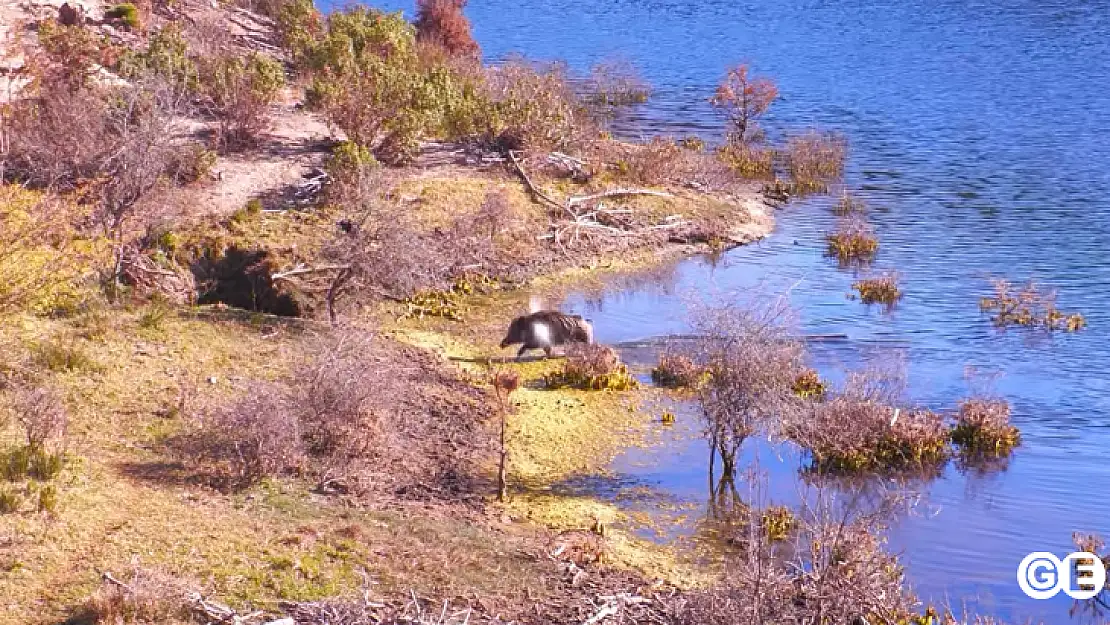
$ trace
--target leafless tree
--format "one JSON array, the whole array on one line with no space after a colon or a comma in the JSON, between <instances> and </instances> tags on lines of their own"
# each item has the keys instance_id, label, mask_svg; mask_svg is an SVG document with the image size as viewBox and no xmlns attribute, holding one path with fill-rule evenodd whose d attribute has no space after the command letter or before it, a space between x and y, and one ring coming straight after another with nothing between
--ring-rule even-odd
<instances>
[{"instance_id":1,"label":"leafless tree","mask_svg":"<svg viewBox=\"0 0 1110 625\"><path fill-rule=\"evenodd\" d=\"M704 427L712 450L711 457L720 454L725 475L735 472L735 457L743 442L774 418L783 418L800 407L801 403L792 390L792 384L804 366L804 347L791 333L788 325L790 309L787 301L782 297L771 300L752 299L746 304L706 304L695 311L693 324L699 336L697 354L709 375L697 391Z\"/></svg>"}]
</instances>

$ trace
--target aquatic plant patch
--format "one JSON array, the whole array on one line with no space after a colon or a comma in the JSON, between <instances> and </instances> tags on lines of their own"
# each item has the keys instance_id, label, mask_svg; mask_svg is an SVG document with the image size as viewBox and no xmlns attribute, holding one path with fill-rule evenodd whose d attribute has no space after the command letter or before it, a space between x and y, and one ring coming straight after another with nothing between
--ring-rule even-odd
<instances>
[{"instance_id":1,"label":"aquatic plant patch","mask_svg":"<svg viewBox=\"0 0 1110 625\"><path fill-rule=\"evenodd\" d=\"M994 296L985 297L980 300L980 309L991 314L991 320L999 327L1011 326L1038 327L1048 330L1060 330L1068 332L1077 332L1086 326L1086 320L1081 313L1065 313L1056 308L1056 291L1046 290L1031 281L1019 289L1006 280L994 280Z\"/></svg>"},{"instance_id":2,"label":"aquatic plant patch","mask_svg":"<svg viewBox=\"0 0 1110 625\"><path fill-rule=\"evenodd\" d=\"M979 399L971 399L960 402L956 424L951 433L951 440L966 453L978 455L1000 456L1008 453L1020 443L1020 431L1010 423L1011 410L1008 402L1001 400Z\"/></svg>"},{"instance_id":3,"label":"aquatic plant patch","mask_svg":"<svg viewBox=\"0 0 1110 625\"><path fill-rule=\"evenodd\" d=\"M859 295L860 300L866 304L880 303L891 306L904 296L898 285L898 278L896 274L889 274L881 276L859 280L851 286Z\"/></svg>"},{"instance_id":4,"label":"aquatic plant patch","mask_svg":"<svg viewBox=\"0 0 1110 625\"><path fill-rule=\"evenodd\" d=\"M562 371L547 375L544 379L546 387L553 389L570 387L586 390L607 390L620 391L633 389L639 386L638 381L629 373L626 365L621 363L615 350L611 347L593 344L574 344L567 348L567 356Z\"/></svg>"}]
</instances>

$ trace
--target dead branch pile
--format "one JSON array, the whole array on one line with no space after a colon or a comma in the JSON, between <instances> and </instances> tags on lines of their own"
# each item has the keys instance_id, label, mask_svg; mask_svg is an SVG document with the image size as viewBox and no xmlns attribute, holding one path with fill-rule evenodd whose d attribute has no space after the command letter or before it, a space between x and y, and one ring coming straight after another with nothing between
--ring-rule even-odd
<instances>
[{"instance_id":1,"label":"dead branch pile","mask_svg":"<svg viewBox=\"0 0 1110 625\"><path fill-rule=\"evenodd\" d=\"M621 248L657 239L667 231L682 227L687 224L680 216L671 216L656 224L642 225L636 224L631 210L607 207L601 200L632 196L674 197L669 193L652 189L634 188L617 188L590 195L569 197L563 202L559 202L537 187L525 170L522 162L515 152L509 151L510 160L534 198L552 209L551 218L551 232L537 238L550 241L565 255L570 255L570 250L582 248ZM577 166L578 161L562 155L555 160L565 166Z\"/></svg>"},{"instance_id":2,"label":"dead branch pile","mask_svg":"<svg viewBox=\"0 0 1110 625\"><path fill-rule=\"evenodd\" d=\"M143 297L149 297L155 293L159 293L173 303L184 305L192 304L196 296L197 287L194 275L189 271L181 269L175 265L168 263L159 263L150 255L133 246L126 246L122 252L120 258L120 276L123 283L133 288L136 294Z\"/></svg>"}]
</instances>

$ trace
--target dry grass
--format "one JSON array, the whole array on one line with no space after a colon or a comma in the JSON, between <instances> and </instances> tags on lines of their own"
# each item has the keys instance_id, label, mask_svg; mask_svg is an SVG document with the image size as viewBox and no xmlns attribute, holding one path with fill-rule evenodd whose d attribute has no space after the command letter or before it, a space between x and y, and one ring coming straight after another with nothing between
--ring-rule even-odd
<instances>
[{"instance_id":1,"label":"dry grass","mask_svg":"<svg viewBox=\"0 0 1110 625\"><path fill-rule=\"evenodd\" d=\"M124 580L104 580L99 588L89 597L79 618L96 625L142 625L156 623L170 625L181 625L198 622L188 600L189 592L195 592L195 587L160 570L135 567Z\"/></svg>"},{"instance_id":2,"label":"dry grass","mask_svg":"<svg viewBox=\"0 0 1110 625\"><path fill-rule=\"evenodd\" d=\"M855 214L864 215L867 211L867 207L863 200L853 196L846 191L842 195L833 209L834 214L844 217Z\"/></svg>"},{"instance_id":3,"label":"dry grass","mask_svg":"<svg viewBox=\"0 0 1110 625\"><path fill-rule=\"evenodd\" d=\"M896 274L891 273L882 276L858 280L851 287L858 292L861 301L866 304L880 303L889 307L896 303L904 295L898 286L898 278Z\"/></svg>"},{"instance_id":4,"label":"dry grass","mask_svg":"<svg viewBox=\"0 0 1110 625\"><path fill-rule=\"evenodd\" d=\"M821 400L825 398L827 391L827 386L821 379L817 371L811 369L807 369L797 376L792 385L792 391L798 396L804 399L808 399Z\"/></svg>"}]
</instances>

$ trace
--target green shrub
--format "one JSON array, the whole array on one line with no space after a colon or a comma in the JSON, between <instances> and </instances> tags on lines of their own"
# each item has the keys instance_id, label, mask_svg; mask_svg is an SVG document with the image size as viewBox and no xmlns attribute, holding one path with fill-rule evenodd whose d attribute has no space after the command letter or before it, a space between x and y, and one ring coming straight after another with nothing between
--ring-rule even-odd
<instances>
[{"instance_id":1,"label":"green shrub","mask_svg":"<svg viewBox=\"0 0 1110 625\"><path fill-rule=\"evenodd\" d=\"M116 5L105 11L105 19L118 20L129 28L134 30L140 28L140 16L138 8L133 3L122 3Z\"/></svg>"},{"instance_id":2,"label":"green shrub","mask_svg":"<svg viewBox=\"0 0 1110 625\"><path fill-rule=\"evenodd\" d=\"M324 20L311 0L291 0L283 3L276 17L277 33L282 46L286 51L295 66L302 69L310 60L316 44L324 32Z\"/></svg>"},{"instance_id":3,"label":"green shrub","mask_svg":"<svg viewBox=\"0 0 1110 625\"><path fill-rule=\"evenodd\" d=\"M175 23L170 23L150 36L146 49L140 52L129 52L124 54L119 63L118 70L124 78L134 78L148 72L166 79L172 84L186 92L196 92L199 86L199 72L196 62L188 55L188 44L184 37L181 27Z\"/></svg>"},{"instance_id":4,"label":"green shrub","mask_svg":"<svg viewBox=\"0 0 1110 625\"><path fill-rule=\"evenodd\" d=\"M245 57L229 53L207 60L201 67L202 89L209 102L211 110L220 119L220 142L227 149L250 144L267 123L267 108L285 85L284 69L279 61L265 54L253 52Z\"/></svg>"}]
</instances>

